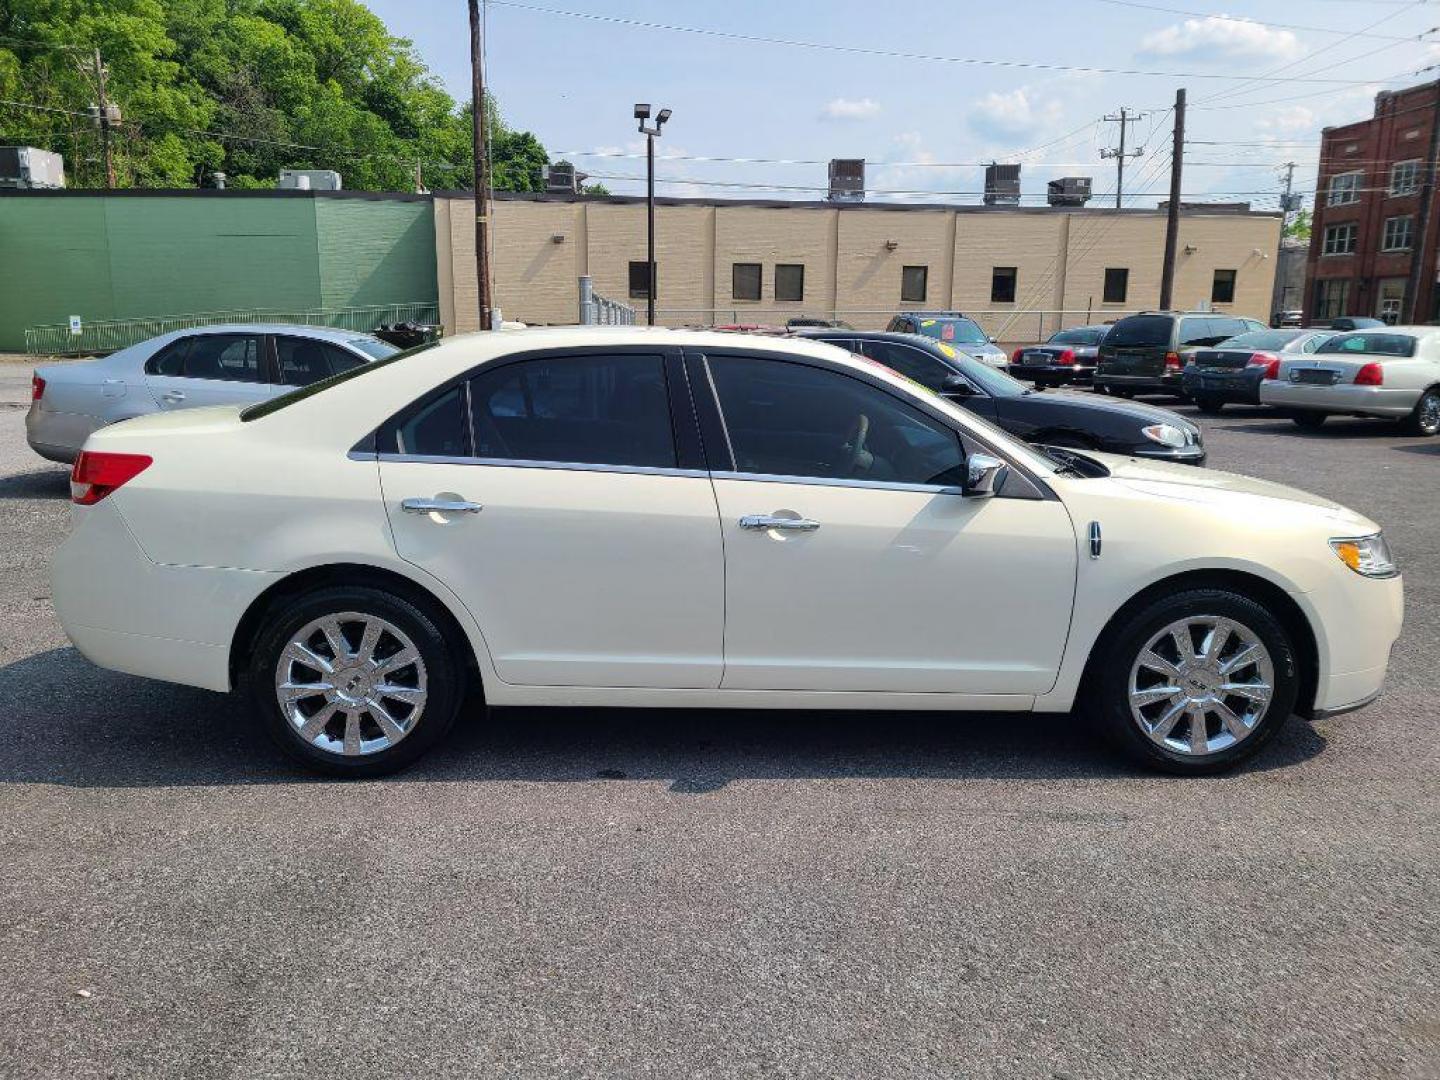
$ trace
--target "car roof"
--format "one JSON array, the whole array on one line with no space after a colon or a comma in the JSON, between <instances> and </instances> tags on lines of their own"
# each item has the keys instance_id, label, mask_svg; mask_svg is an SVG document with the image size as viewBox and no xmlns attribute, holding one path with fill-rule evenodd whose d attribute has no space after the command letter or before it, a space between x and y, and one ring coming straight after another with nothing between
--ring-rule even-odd
<instances>
[{"instance_id":1,"label":"car roof","mask_svg":"<svg viewBox=\"0 0 1440 1080\"><path fill-rule=\"evenodd\" d=\"M172 337L200 334L223 333L248 333L281 334L307 337L339 343L351 341L357 338L370 338L375 336L368 332L310 325L275 323L227 323L186 328L172 333Z\"/></svg>"}]
</instances>

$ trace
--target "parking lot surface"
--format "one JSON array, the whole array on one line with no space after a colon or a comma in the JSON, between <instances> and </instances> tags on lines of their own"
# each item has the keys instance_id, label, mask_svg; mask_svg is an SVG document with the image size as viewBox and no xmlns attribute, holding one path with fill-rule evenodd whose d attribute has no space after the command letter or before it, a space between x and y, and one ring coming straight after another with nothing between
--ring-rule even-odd
<instances>
[{"instance_id":1,"label":"parking lot surface","mask_svg":"<svg viewBox=\"0 0 1440 1080\"><path fill-rule=\"evenodd\" d=\"M265 741L236 699L97 670L68 647L50 605L47 561L67 528L66 472L31 455L23 440L29 368L0 364L0 1076L378 1076L1335 1077L1440 1077L1440 788L1440 440L1403 439L1378 423L1337 420L1311 435L1276 416L1237 408L1204 423L1213 466L1301 486L1353 506L1384 524L1406 575L1407 621L1383 701L1358 714L1291 726L1251 767L1222 778L1182 781L1132 770L1066 717L512 710L468 723L440 750L400 778L342 785L303 775Z\"/></svg>"}]
</instances>

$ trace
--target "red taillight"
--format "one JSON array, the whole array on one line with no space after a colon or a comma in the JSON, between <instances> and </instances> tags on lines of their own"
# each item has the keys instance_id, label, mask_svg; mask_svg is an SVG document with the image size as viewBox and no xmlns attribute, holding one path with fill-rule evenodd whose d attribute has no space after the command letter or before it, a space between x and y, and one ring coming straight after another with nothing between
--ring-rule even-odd
<instances>
[{"instance_id":1,"label":"red taillight","mask_svg":"<svg viewBox=\"0 0 1440 1080\"><path fill-rule=\"evenodd\" d=\"M73 466L71 477L71 500L78 505L93 505L139 474L154 461L149 455L88 451L82 451Z\"/></svg>"},{"instance_id":2,"label":"red taillight","mask_svg":"<svg viewBox=\"0 0 1440 1080\"><path fill-rule=\"evenodd\" d=\"M1271 358L1267 361L1263 378L1265 380L1278 380L1281 363L1281 359L1277 356Z\"/></svg>"},{"instance_id":3,"label":"red taillight","mask_svg":"<svg viewBox=\"0 0 1440 1080\"><path fill-rule=\"evenodd\" d=\"M1181 359L1178 353L1172 351L1166 353L1165 360L1165 364L1167 368L1173 368L1177 369L1182 367Z\"/></svg>"},{"instance_id":4,"label":"red taillight","mask_svg":"<svg viewBox=\"0 0 1440 1080\"><path fill-rule=\"evenodd\" d=\"M1361 367L1354 379L1354 385L1378 386L1383 384L1383 370L1381 364L1374 362L1370 362Z\"/></svg>"},{"instance_id":5,"label":"red taillight","mask_svg":"<svg viewBox=\"0 0 1440 1080\"><path fill-rule=\"evenodd\" d=\"M36 373L32 373L32 401L39 401L43 396L46 386L46 381Z\"/></svg>"},{"instance_id":6,"label":"red taillight","mask_svg":"<svg viewBox=\"0 0 1440 1080\"><path fill-rule=\"evenodd\" d=\"M1279 361L1279 357L1274 354L1266 352L1255 352L1251 356L1248 362L1248 366L1263 366L1268 369L1272 364L1278 365Z\"/></svg>"},{"instance_id":7,"label":"red taillight","mask_svg":"<svg viewBox=\"0 0 1440 1080\"><path fill-rule=\"evenodd\" d=\"M1061 351L1056 358L1056 363L1060 365L1073 365L1075 362L1075 352L1068 348Z\"/></svg>"},{"instance_id":8,"label":"red taillight","mask_svg":"<svg viewBox=\"0 0 1440 1080\"><path fill-rule=\"evenodd\" d=\"M1020 364L1022 354L1025 350L1022 348L1016 348L1011 355L1011 362L1016 365Z\"/></svg>"}]
</instances>

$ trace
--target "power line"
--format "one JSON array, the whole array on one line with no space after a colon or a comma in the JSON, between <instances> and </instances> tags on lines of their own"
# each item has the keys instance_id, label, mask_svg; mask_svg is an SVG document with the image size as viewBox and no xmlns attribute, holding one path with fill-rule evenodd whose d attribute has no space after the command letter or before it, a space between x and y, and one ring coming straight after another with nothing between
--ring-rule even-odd
<instances>
[{"instance_id":1,"label":"power line","mask_svg":"<svg viewBox=\"0 0 1440 1080\"><path fill-rule=\"evenodd\" d=\"M1178 15L1227 21L1249 23L1263 27L1359 37L1366 37L1401 42L1409 42L1418 40L1419 35L1413 36L1378 34L1362 31L1348 31L1308 25L1284 23L1262 20L1244 15L1233 15L1173 8L1129 0L1095 0L1101 3ZM1421 33L1433 33L1438 27Z\"/></svg>"},{"instance_id":2,"label":"power line","mask_svg":"<svg viewBox=\"0 0 1440 1080\"><path fill-rule=\"evenodd\" d=\"M732 41L899 59L1013 69L1055 71L1105 75L1118 75L1247 82L1258 81L1322 83L1348 85L1368 85L1375 80L1319 79L1314 77L1277 79L1260 76L1229 75L1203 72L1191 73L1059 64L1045 62L950 56L828 43L687 26L588 12L580 12L521 3L516 0L487 0L490 4L528 12L583 20L633 28L696 35Z\"/></svg>"}]
</instances>

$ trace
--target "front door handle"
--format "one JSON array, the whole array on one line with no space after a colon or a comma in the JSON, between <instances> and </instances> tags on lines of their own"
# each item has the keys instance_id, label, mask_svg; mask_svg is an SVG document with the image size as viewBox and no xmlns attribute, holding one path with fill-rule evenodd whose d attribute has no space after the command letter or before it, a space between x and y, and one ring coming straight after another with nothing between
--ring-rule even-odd
<instances>
[{"instance_id":1,"label":"front door handle","mask_svg":"<svg viewBox=\"0 0 1440 1080\"><path fill-rule=\"evenodd\" d=\"M183 391L174 390L165 392L162 396L162 400L172 403L184 402L186 396Z\"/></svg>"},{"instance_id":2,"label":"front door handle","mask_svg":"<svg viewBox=\"0 0 1440 1080\"><path fill-rule=\"evenodd\" d=\"M401 501L401 509L406 513L427 514L433 513L450 514L478 514L484 507L480 504L463 500L408 498Z\"/></svg>"},{"instance_id":3,"label":"front door handle","mask_svg":"<svg viewBox=\"0 0 1440 1080\"><path fill-rule=\"evenodd\" d=\"M815 531L820 527L820 523L812 519L783 517L772 515L755 514L742 516L739 522L741 529L756 530Z\"/></svg>"}]
</instances>

